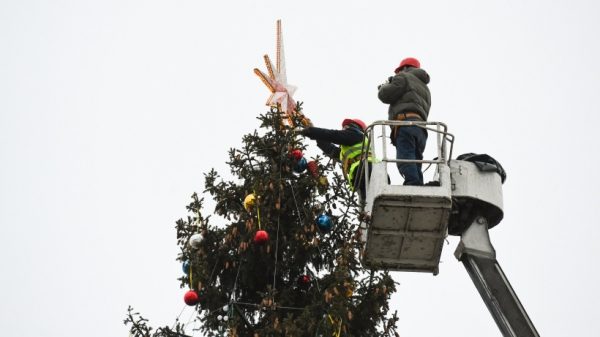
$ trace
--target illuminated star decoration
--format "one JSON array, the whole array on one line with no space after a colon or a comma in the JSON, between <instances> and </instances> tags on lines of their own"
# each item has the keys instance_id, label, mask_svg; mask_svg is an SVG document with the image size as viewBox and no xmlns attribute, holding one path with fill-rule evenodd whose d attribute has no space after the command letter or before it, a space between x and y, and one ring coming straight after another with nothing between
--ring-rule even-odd
<instances>
[{"instance_id":1,"label":"illuminated star decoration","mask_svg":"<svg viewBox=\"0 0 600 337\"><path fill-rule=\"evenodd\" d=\"M276 67L274 68L268 55L264 55L264 60L268 71L268 75L255 67L254 72L271 92L271 94L265 105L273 107L279 106L281 111L285 112L290 126L294 126L292 117L295 113L296 103L293 98L296 87L287 83L282 33L281 24L281 20L277 20L276 27Z\"/></svg>"}]
</instances>

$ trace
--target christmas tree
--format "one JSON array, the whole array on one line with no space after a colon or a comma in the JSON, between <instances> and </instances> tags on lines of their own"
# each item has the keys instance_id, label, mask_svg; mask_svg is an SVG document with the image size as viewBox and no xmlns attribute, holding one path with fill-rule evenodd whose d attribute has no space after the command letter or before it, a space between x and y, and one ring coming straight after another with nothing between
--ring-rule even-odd
<instances>
[{"instance_id":1,"label":"christmas tree","mask_svg":"<svg viewBox=\"0 0 600 337\"><path fill-rule=\"evenodd\" d=\"M303 138L284 123L284 119L292 118L292 124L301 125L302 103L295 106L296 115L290 117L275 106L259 118L261 128L244 136L242 148L229 150L229 165L234 178L226 181L213 169L205 175L205 191L217 204L209 216L203 208L203 199L195 193L187 208L190 214L176 222L177 238L181 251L178 259L183 264L185 272L180 279L182 287L190 289L185 295L186 304L195 306L202 336L395 336L396 313L390 313L388 302L396 284L387 272L363 269L359 260L361 249L359 222L361 215L358 200L336 168L334 161L318 156L307 161L303 154L306 148ZM153 331L131 308L126 321L133 336L184 336L185 327L179 323ZM228 224L218 226L211 224L212 215L220 217Z\"/></svg>"},{"instance_id":2,"label":"christmas tree","mask_svg":"<svg viewBox=\"0 0 600 337\"><path fill-rule=\"evenodd\" d=\"M184 295L185 303L196 308L201 332L204 336L336 336L395 336L396 313L390 314L388 302L396 285L388 272L363 269L359 259L362 247L359 219L363 219L356 196L336 169L334 161L320 157L306 159L304 139L295 131L295 125L309 125L310 121L302 114L302 105L291 98L295 88L287 83L281 25L277 20L276 65L272 64L268 56L264 56L268 72L253 70L272 93L267 103L272 109L259 117L259 129L242 137L243 147L229 150L229 164L233 180L225 180L214 169L205 175L205 191L217 205L209 216L202 207L204 199L195 194L187 208L190 214L176 222L177 238L181 251L178 260L182 263L184 274L180 279L182 287L190 289ZM130 308L125 322L133 336L185 336L186 326L178 321L171 327L152 329L144 318ZM226 223L217 226L210 222L212 214L217 216Z\"/></svg>"}]
</instances>

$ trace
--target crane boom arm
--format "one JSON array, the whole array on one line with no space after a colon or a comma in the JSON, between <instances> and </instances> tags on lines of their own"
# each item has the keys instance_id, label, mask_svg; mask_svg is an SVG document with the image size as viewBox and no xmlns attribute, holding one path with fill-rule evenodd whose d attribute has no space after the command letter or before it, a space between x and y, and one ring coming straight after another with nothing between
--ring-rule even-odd
<instances>
[{"instance_id":1,"label":"crane boom arm","mask_svg":"<svg viewBox=\"0 0 600 337\"><path fill-rule=\"evenodd\" d=\"M462 262L488 309L502 333L506 337L540 337L527 313L517 296L496 258L494 249L490 242L486 219L479 216L463 233L455 254L456 258Z\"/></svg>"}]
</instances>

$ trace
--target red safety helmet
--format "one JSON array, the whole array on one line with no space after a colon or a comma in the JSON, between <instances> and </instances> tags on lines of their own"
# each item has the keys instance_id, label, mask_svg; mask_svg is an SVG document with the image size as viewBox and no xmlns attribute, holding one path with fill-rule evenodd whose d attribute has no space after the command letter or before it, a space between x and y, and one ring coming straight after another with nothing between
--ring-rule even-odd
<instances>
[{"instance_id":1,"label":"red safety helmet","mask_svg":"<svg viewBox=\"0 0 600 337\"><path fill-rule=\"evenodd\" d=\"M342 123L342 127L344 127L347 125L351 124L355 124L361 127L362 130L365 130L367 127L365 123L362 120L358 119L344 119Z\"/></svg>"},{"instance_id":2,"label":"red safety helmet","mask_svg":"<svg viewBox=\"0 0 600 337\"><path fill-rule=\"evenodd\" d=\"M394 72L397 73L404 67L407 66L411 66L416 68L420 68L420 62L415 58L409 57L404 59L403 59L400 64L395 70Z\"/></svg>"}]
</instances>

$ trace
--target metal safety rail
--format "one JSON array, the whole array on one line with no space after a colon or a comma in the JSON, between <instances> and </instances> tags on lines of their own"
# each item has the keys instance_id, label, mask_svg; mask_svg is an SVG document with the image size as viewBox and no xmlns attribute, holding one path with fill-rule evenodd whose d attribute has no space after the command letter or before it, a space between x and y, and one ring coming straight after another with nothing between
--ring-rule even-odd
<instances>
[{"instance_id":1,"label":"metal safety rail","mask_svg":"<svg viewBox=\"0 0 600 337\"><path fill-rule=\"evenodd\" d=\"M376 158L377 161L389 163L411 163L434 164L447 164L452 157L453 146L454 142L454 135L448 132L447 125L441 122L402 121L382 120L374 122L367 127L365 134L371 151L374 155L376 152L376 139L381 139L382 156ZM392 157L388 156L388 138L387 134L388 128L403 126L416 126L435 133L436 139L436 145L437 157L430 160L419 160L397 159L394 152ZM367 166L364 177L368 187L370 174ZM378 136L375 134L378 127L382 133ZM447 148L447 144L451 144L448 152ZM388 173L386 164L386 174ZM364 146L367 142L363 142Z\"/></svg>"}]
</instances>

